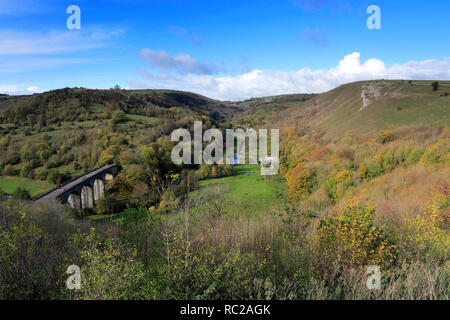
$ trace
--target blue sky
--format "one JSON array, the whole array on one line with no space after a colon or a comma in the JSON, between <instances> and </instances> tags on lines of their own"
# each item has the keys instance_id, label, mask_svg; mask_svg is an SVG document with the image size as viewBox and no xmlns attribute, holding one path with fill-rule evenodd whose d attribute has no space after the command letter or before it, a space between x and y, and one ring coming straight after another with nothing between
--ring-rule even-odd
<instances>
[{"instance_id":1,"label":"blue sky","mask_svg":"<svg viewBox=\"0 0 450 320\"><path fill-rule=\"evenodd\" d=\"M166 88L193 91L218 99L242 99L254 96L301 92L321 92L350 81L381 78L428 79L450 79L450 0L431 1L375 0L371 1L295 0L278 1L252 0L229 1L161 0L139 1L135 0L87 1L1 0L0 5L0 92L12 94L39 92L64 87L109 88L117 84L124 88ZM68 30L66 7L75 4L81 8L81 30ZM369 30L365 22L370 15L365 11L369 5L377 5L381 11L381 30Z\"/></svg>"}]
</instances>

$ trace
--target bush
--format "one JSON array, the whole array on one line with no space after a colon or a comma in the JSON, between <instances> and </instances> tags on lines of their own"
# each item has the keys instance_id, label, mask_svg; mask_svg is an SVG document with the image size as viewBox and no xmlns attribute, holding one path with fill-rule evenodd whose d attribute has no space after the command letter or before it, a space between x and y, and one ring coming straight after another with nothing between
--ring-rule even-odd
<instances>
[{"instance_id":1,"label":"bush","mask_svg":"<svg viewBox=\"0 0 450 320\"><path fill-rule=\"evenodd\" d=\"M34 179L34 175L35 176L33 167L29 164L25 164L22 168L20 172L20 175L23 177L31 179Z\"/></svg>"},{"instance_id":2,"label":"bush","mask_svg":"<svg viewBox=\"0 0 450 320\"><path fill-rule=\"evenodd\" d=\"M437 143L427 149L423 154L420 160L420 163L427 164L437 164L443 162L447 162L448 164L450 159L449 154L449 149L448 147L449 139L443 139L445 140L441 140Z\"/></svg>"},{"instance_id":3,"label":"bush","mask_svg":"<svg viewBox=\"0 0 450 320\"><path fill-rule=\"evenodd\" d=\"M431 260L441 264L446 262L450 254L450 237L448 233L445 229L445 208L443 208L437 204L431 204L424 207L424 212L409 220L408 227L407 238L404 252L407 252L409 257L413 260L417 261L418 260L426 262Z\"/></svg>"},{"instance_id":4,"label":"bush","mask_svg":"<svg viewBox=\"0 0 450 320\"><path fill-rule=\"evenodd\" d=\"M9 164L14 165L20 163L21 159L19 152L14 154L10 155L9 154L5 161L5 164Z\"/></svg>"},{"instance_id":5,"label":"bush","mask_svg":"<svg viewBox=\"0 0 450 320\"><path fill-rule=\"evenodd\" d=\"M315 176L316 178L315 172L308 168L304 168L302 164L301 164L296 167L292 171L288 179L288 184L290 192L296 199L303 200L307 198L312 192L314 188L315 184Z\"/></svg>"},{"instance_id":6,"label":"bush","mask_svg":"<svg viewBox=\"0 0 450 320\"><path fill-rule=\"evenodd\" d=\"M338 271L346 270L353 268L365 267L369 265L376 265L380 267L389 265L393 260L395 256L395 247L385 235L383 227L378 227L373 224L374 208L369 206L361 206L358 204L351 204L342 210L338 211L335 217L327 217L320 220L320 223L315 235L316 245L317 269L321 275L332 276Z\"/></svg>"},{"instance_id":7,"label":"bush","mask_svg":"<svg viewBox=\"0 0 450 320\"><path fill-rule=\"evenodd\" d=\"M70 180L71 178L70 174L66 172L67 173L61 173L57 170L50 170L47 175L46 181L59 185L64 182Z\"/></svg>"},{"instance_id":8,"label":"bush","mask_svg":"<svg viewBox=\"0 0 450 320\"><path fill-rule=\"evenodd\" d=\"M104 196L99 199L96 203L95 209L97 213L97 214L101 215L117 213L120 209L121 205L122 205L120 201L117 200L109 194L105 193Z\"/></svg>"},{"instance_id":9,"label":"bush","mask_svg":"<svg viewBox=\"0 0 450 320\"><path fill-rule=\"evenodd\" d=\"M381 155L380 160L382 164L382 167L384 172L388 172L392 170L399 164L397 160L394 155L394 151L390 150Z\"/></svg>"},{"instance_id":10,"label":"bush","mask_svg":"<svg viewBox=\"0 0 450 320\"><path fill-rule=\"evenodd\" d=\"M337 183L335 179L332 177L331 177L327 179L326 184L326 191L330 199L336 199L336 187Z\"/></svg>"},{"instance_id":11,"label":"bush","mask_svg":"<svg viewBox=\"0 0 450 320\"><path fill-rule=\"evenodd\" d=\"M336 182L343 182L347 181L351 179L351 172L348 170L344 170L336 174L335 178Z\"/></svg>"},{"instance_id":12,"label":"bush","mask_svg":"<svg viewBox=\"0 0 450 320\"><path fill-rule=\"evenodd\" d=\"M81 247L80 256L80 269L82 277L82 284L80 289L75 292L75 296L80 299L97 300L126 299L142 299L149 295L152 288L147 286L145 279L144 266L137 258L137 252L130 244L126 245L122 244L116 239L109 237L104 241L96 234L93 228L90 233L86 238L84 234L78 234L75 238L75 247Z\"/></svg>"},{"instance_id":13,"label":"bush","mask_svg":"<svg viewBox=\"0 0 450 320\"><path fill-rule=\"evenodd\" d=\"M433 89L433 91L438 91L440 86L438 81L434 81L431 85Z\"/></svg>"},{"instance_id":14,"label":"bush","mask_svg":"<svg viewBox=\"0 0 450 320\"><path fill-rule=\"evenodd\" d=\"M384 144L385 143L392 141L394 139L393 132L389 130L387 131L385 131L381 132L378 138L379 142Z\"/></svg>"},{"instance_id":15,"label":"bush","mask_svg":"<svg viewBox=\"0 0 450 320\"><path fill-rule=\"evenodd\" d=\"M380 176L384 174L384 171L381 165L377 162L374 162L367 170L367 178L372 179L376 177Z\"/></svg>"},{"instance_id":16,"label":"bush","mask_svg":"<svg viewBox=\"0 0 450 320\"><path fill-rule=\"evenodd\" d=\"M5 166L3 170L3 175L8 176L16 176L18 174L18 170L17 170L10 164L9 164Z\"/></svg>"},{"instance_id":17,"label":"bush","mask_svg":"<svg viewBox=\"0 0 450 320\"><path fill-rule=\"evenodd\" d=\"M406 161L408 165L413 165L419 162L420 159L423 154L423 151L419 150L414 150L409 154L407 159Z\"/></svg>"},{"instance_id":18,"label":"bush","mask_svg":"<svg viewBox=\"0 0 450 320\"><path fill-rule=\"evenodd\" d=\"M14 199L23 200L29 200L31 199L31 195L30 194L27 190L19 187L14 191L12 195Z\"/></svg>"},{"instance_id":19,"label":"bush","mask_svg":"<svg viewBox=\"0 0 450 320\"><path fill-rule=\"evenodd\" d=\"M47 180L48 172L49 171L44 168L40 168L36 170L35 171L35 177L36 179L44 181Z\"/></svg>"}]
</instances>

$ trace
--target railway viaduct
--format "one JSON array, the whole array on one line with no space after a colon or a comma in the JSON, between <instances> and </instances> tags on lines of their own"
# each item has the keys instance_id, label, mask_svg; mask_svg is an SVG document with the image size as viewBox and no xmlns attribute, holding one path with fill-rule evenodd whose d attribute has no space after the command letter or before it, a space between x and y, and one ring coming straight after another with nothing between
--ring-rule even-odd
<instances>
[{"instance_id":1,"label":"railway viaduct","mask_svg":"<svg viewBox=\"0 0 450 320\"><path fill-rule=\"evenodd\" d=\"M113 164L114 165L107 165L90 171L81 176L73 179L60 186L53 189L48 192L33 199L33 201L40 202L50 202L57 201L63 204L67 203L72 207L78 210L94 208L95 202L103 196L105 188L106 181L111 180L117 174L118 166Z\"/></svg>"}]
</instances>

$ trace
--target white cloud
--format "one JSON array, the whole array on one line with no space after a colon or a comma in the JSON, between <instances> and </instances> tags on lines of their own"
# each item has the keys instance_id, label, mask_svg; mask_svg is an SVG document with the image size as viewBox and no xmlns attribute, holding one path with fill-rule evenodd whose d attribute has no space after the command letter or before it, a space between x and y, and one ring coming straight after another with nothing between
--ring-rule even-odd
<instances>
[{"instance_id":1,"label":"white cloud","mask_svg":"<svg viewBox=\"0 0 450 320\"><path fill-rule=\"evenodd\" d=\"M216 99L235 100L249 98L255 96L262 96L293 93L314 93L327 91L342 84L355 81L377 79L450 79L450 58L439 60L411 61L403 64L396 64L387 68L383 61L374 58L361 62L360 53L354 52L344 57L335 68L323 70L312 70L306 67L296 71L257 70L257 69L234 76L221 76L186 74L166 73L154 75L141 69L142 81L130 81L131 88L161 88L182 90L196 92Z\"/></svg>"},{"instance_id":2,"label":"white cloud","mask_svg":"<svg viewBox=\"0 0 450 320\"><path fill-rule=\"evenodd\" d=\"M10 73L31 71L51 68L74 64L89 63L96 59L71 57L67 56L67 54L101 47L105 47L113 43L114 39L124 33L124 29L103 30L97 29L70 31L31 32L7 30L0 30L0 72Z\"/></svg>"},{"instance_id":3,"label":"white cloud","mask_svg":"<svg viewBox=\"0 0 450 320\"><path fill-rule=\"evenodd\" d=\"M212 74L218 72L220 68L211 63L204 62L200 62L195 59L188 54L183 53L175 56L171 56L170 54L165 51L156 51L148 49L144 49L137 53L153 65L153 66L163 70L174 70L178 72L185 73L208 74Z\"/></svg>"},{"instance_id":4,"label":"white cloud","mask_svg":"<svg viewBox=\"0 0 450 320\"><path fill-rule=\"evenodd\" d=\"M75 32L71 31L59 32L52 31L48 32L31 32L4 30L0 30L0 55L31 55L54 54L73 52L106 46L111 38L120 34L123 32L119 30L109 31L85 31L83 30Z\"/></svg>"},{"instance_id":5,"label":"white cloud","mask_svg":"<svg viewBox=\"0 0 450 320\"><path fill-rule=\"evenodd\" d=\"M26 91L28 91L32 93L38 92L39 91L39 87L37 86L31 86L27 88Z\"/></svg>"},{"instance_id":6,"label":"white cloud","mask_svg":"<svg viewBox=\"0 0 450 320\"><path fill-rule=\"evenodd\" d=\"M38 87L33 87L33 86L26 88L26 85L22 84L0 84L0 92L1 94L18 95L24 95L33 93L33 90L27 90L37 88L38 90Z\"/></svg>"}]
</instances>

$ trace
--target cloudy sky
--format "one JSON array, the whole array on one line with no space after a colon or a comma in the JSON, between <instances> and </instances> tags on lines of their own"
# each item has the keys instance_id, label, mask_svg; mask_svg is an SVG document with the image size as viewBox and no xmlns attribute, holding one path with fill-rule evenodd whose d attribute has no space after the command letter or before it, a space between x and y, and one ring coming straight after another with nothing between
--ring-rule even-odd
<instances>
[{"instance_id":1,"label":"cloudy sky","mask_svg":"<svg viewBox=\"0 0 450 320\"><path fill-rule=\"evenodd\" d=\"M0 93L27 94L65 87L110 88L117 84L124 88L166 88L197 92L213 98L235 100L258 96L292 93L324 92L346 82L369 79L450 79L450 0L424 1L387 0L383 1L331 0L207 0L100 0L96 1L78 0L0 0ZM81 9L81 29L68 29L66 8L74 4ZM381 10L381 29L369 29L366 22L371 15L366 9L375 3Z\"/></svg>"}]
</instances>

